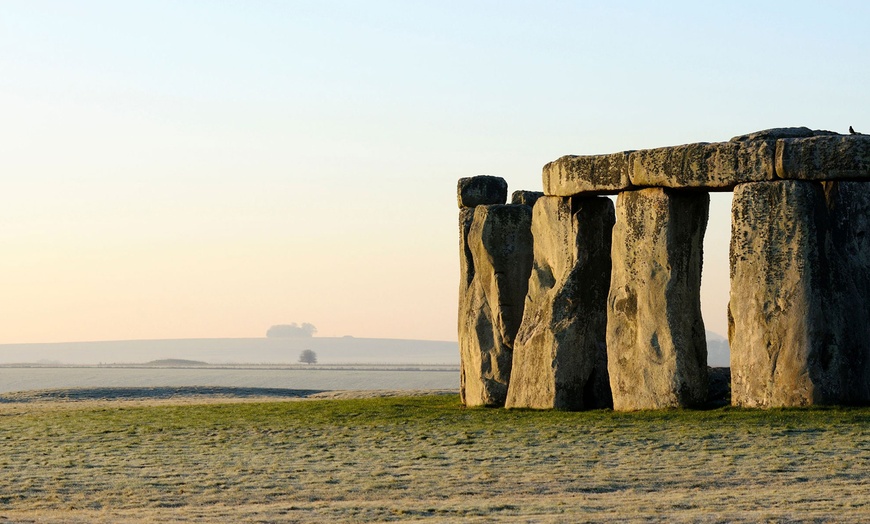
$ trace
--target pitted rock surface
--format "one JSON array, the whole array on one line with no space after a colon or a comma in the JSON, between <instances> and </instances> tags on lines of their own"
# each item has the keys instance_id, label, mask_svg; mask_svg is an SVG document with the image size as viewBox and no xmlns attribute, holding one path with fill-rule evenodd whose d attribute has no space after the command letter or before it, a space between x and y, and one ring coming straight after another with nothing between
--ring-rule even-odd
<instances>
[{"instance_id":1,"label":"pitted rock surface","mask_svg":"<svg viewBox=\"0 0 870 524\"><path fill-rule=\"evenodd\" d=\"M614 194L630 187L629 172L629 152L614 153L616 154L582 156L570 155L562 157L545 165L543 169L543 185L545 194L556 196L569 196L581 194Z\"/></svg>"},{"instance_id":2,"label":"pitted rock surface","mask_svg":"<svg viewBox=\"0 0 870 524\"><path fill-rule=\"evenodd\" d=\"M731 346L732 402L735 406L756 407L790 407L820 404L862 403L869 401L870 355L865 347L870 331L867 324L870 257L870 218L870 195L864 183L832 182L779 181L741 185L735 191L732 210L731 269L731 294L729 306L729 342Z\"/></svg>"},{"instance_id":3,"label":"pitted rock surface","mask_svg":"<svg viewBox=\"0 0 870 524\"><path fill-rule=\"evenodd\" d=\"M700 309L701 252L708 215L709 197L706 193L678 191L659 188L623 192L619 195L616 208L617 221L613 231L611 288L608 299L607 339L608 367L615 410L634 410L697 406L705 402L708 393L705 332Z\"/></svg>"},{"instance_id":4,"label":"pitted rock surface","mask_svg":"<svg viewBox=\"0 0 870 524\"><path fill-rule=\"evenodd\" d=\"M774 179L774 171L775 142L771 140L754 140L745 142L700 143L635 151L629 156L631 185L645 187L694 188L709 190L730 190L737 184L742 182Z\"/></svg>"},{"instance_id":5,"label":"pitted rock surface","mask_svg":"<svg viewBox=\"0 0 870 524\"><path fill-rule=\"evenodd\" d=\"M870 135L823 135L807 138L785 139L777 141L776 158L776 174L781 179L820 180L859 179L870 179Z\"/></svg>"}]
</instances>

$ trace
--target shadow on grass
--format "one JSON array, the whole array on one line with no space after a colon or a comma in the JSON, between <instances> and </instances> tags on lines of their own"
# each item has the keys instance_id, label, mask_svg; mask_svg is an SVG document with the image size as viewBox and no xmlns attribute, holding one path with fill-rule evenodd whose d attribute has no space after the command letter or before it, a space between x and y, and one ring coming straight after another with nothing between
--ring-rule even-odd
<instances>
[{"instance_id":1,"label":"shadow on grass","mask_svg":"<svg viewBox=\"0 0 870 524\"><path fill-rule=\"evenodd\" d=\"M0 403L15 403L57 401L127 400L189 398L273 398L277 399L294 398L305 398L323 391L319 390L311 390L276 388L198 386L184 386L182 387L119 387L50 389L8 393L0 395Z\"/></svg>"}]
</instances>

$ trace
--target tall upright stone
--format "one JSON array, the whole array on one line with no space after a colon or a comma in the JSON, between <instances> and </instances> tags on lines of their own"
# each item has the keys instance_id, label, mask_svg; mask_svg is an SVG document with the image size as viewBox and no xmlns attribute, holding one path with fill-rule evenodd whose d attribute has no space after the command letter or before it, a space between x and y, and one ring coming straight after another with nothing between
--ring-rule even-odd
<instances>
[{"instance_id":1,"label":"tall upright stone","mask_svg":"<svg viewBox=\"0 0 870 524\"><path fill-rule=\"evenodd\" d=\"M514 359L506 407L547 409L551 408L572 410L612 406L607 368L606 333L606 301L609 288L611 235L615 217L611 200L603 197L568 197L542 196L535 203L532 219L532 233L534 241L534 261L526 297L522 323L514 347Z\"/></svg>"},{"instance_id":2,"label":"tall upright stone","mask_svg":"<svg viewBox=\"0 0 870 524\"><path fill-rule=\"evenodd\" d=\"M700 288L703 240L709 212L709 194L701 192L689 192L659 188L650 188L619 193L616 209L617 219L613 234L612 257L613 266L608 304L607 340L608 366L615 410L632 410L695 406L705 402L707 394L707 376L705 331L700 309Z\"/></svg>"},{"instance_id":3,"label":"tall upright stone","mask_svg":"<svg viewBox=\"0 0 870 524\"><path fill-rule=\"evenodd\" d=\"M867 402L870 398L870 358L866 346L870 331L867 320L870 313L870 239L865 239L870 233L870 196L866 183L787 181L742 184L735 189L732 208L731 271L731 294L729 306L729 342L731 347L732 403L737 406L756 407L776 407Z\"/></svg>"},{"instance_id":4,"label":"tall upright stone","mask_svg":"<svg viewBox=\"0 0 870 524\"><path fill-rule=\"evenodd\" d=\"M532 260L531 207L524 205L497 205L479 205L460 209L460 285L458 330L461 362L461 378L460 393L463 403L469 406L504 406L511 373L514 339L519 328ZM460 180L460 204L463 184Z\"/></svg>"}]
</instances>

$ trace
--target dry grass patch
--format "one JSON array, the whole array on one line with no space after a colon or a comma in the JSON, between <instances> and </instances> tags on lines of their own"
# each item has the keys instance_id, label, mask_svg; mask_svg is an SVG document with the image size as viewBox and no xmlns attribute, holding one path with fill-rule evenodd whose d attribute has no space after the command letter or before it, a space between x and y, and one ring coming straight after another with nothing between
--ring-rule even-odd
<instances>
[{"instance_id":1,"label":"dry grass patch","mask_svg":"<svg viewBox=\"0 0 870 524\"><path fill-rule=\"evenodd\" d=\"M606 411L579 413L462 409L455 395L430 397L140 406L113 404L0 404L0 521L202 521L232 520L254 522L295 521L622 521L626 520L779 521L825 520L862 522L870 519L870 409L677 411L623 414Z\"/></svg>"}]
</instances>

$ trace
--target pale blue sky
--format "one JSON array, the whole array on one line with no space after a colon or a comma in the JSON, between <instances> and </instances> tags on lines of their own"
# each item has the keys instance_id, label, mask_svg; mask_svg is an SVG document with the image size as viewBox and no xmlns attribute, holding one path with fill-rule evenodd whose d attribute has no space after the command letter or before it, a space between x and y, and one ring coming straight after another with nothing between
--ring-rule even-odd
<instances>
[{"instance_id":1,"label":"pale blue sky","mask_svg":"<svg viewBox=\"0 0 870 524\"><path fill-rule=\"evenodd\" d=\"M541 189L541 165L564 154L594 154L699 141L716 141L763 128L801 125L838 131L870 129L869 4L862 2L329 2L86 2L0 1L0 182L0 343L145 338L261 336L272 323L312 322L321 334L455 340L458 269L455 180L483 172L506 177L512 189ZM716 198L709 232L704 303L707 327L724 334L727 293L727 198Z\"/></svg>"}]
</instances>

